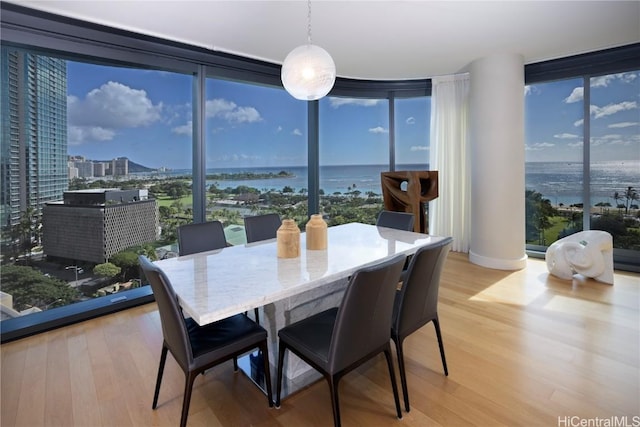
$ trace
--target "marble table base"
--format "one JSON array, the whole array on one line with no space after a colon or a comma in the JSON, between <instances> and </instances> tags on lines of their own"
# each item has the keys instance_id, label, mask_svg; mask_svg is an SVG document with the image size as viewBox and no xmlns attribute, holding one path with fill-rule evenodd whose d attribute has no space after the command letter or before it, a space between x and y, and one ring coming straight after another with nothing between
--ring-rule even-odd
<instances>
[{"instance_id":1,"label":"marble table base","mask_svg":"<svg viewBox=\"0 0 640 427\"><path fill-rule=\"evenodd\" d=\"M286 299L269 304L261 309L260 317L260 324L268 331L268 343L272 382L275 400L278 357L278 331L283 327L330 308L340 306L349 279L343 279ZM288 350L284 358L282 397L289 395L301 389L322 378L321 374ZM260 388L265 389L262 368L262 361L258 359L259 353L255 352L239 361L239 366Z\"/></svg>"}]
</instances>

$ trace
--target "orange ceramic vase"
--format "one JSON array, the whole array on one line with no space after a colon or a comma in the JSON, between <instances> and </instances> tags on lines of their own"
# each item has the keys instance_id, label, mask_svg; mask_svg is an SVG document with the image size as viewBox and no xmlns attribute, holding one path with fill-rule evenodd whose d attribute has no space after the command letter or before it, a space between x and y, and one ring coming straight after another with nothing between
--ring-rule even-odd
<instances>
[{"instance_id":1,"label":"orange ceramic vase","mask_svg":"<svg viewBox=\"0 0 640 427\"><path fill-rule=\"evenodd\" d=\"M297 258L300 254L300 230L294 219L284 219L281 225L277 231L277 254L278 258Z\"/></svg>"},{"instance_id":2,"label":"orange ceramic vase","mask_svg":"<svg viewBox=\"0 0 640 427\"><path fill-rule=\"evenodd\" d=\"M313 214L306 225L306 248L309 250L323 250L327 248L327 225L326 223L320 214Z\"/></svg>"}]
</instances>

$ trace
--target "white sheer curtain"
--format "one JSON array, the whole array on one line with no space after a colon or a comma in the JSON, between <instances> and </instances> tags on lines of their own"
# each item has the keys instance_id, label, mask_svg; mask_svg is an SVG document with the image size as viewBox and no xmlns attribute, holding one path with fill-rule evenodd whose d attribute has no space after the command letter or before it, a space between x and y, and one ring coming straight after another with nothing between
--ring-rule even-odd
<instances>
[{"instance_id":1,"label":"white sheer curtain","mask_svg":"<svg viewBox=\"0 0 640 427\"><path fill-rule=\"evenodd\" d=\"M430 152L430 169L439 171L439 197L429 204L429 234L454 237L452 251L469 253L470 230L471 180L468 128L469 74L434 77L432 81Z\"/></svg>"}]
</instances>

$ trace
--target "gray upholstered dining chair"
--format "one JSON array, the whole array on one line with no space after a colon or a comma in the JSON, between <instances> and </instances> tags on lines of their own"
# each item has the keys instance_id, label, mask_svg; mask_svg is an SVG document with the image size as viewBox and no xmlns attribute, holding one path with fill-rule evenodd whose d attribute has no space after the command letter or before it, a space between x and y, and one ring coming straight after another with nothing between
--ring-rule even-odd
<instances>
[{"instance_id":1,"label":"gray upholstered dining chair","mask_svg":"<svg viewBox=\"0 0 640 427\"><path fill-rule=\"evenodd\" d=\"M278 213L268 213L264 214L244 217L245 230L247 241L247 243L252 243L258 241L276 238L278 228L280 227L282 222Z\"/></svg>"},{"instance_id":2,"label":"gray upholstered dining chair","mask_svg":"<svg viewBox=\"0 0 640 427\"><path fill-rule=\"evenodd\" d=\"M406 231L413 231L414 225L414 215L410 213L384 210L379 213L376 222L376 226L378 226ZM408 256L401 275L400 281L403 281L411 258L411 256Z\"/></svg>"},{"instance_id":3,"label":"gray upholstered dining chair","mask_svg":"<svg viewBox=\"0 0 640 427\"><path fill-rule=\"evenodd\" d=\"M224 227L220 221L208 221L210 222L183 224L177 229L179 252L180 256L188 255L206 251L220 249L228 246L224 232Z\"/></svg>"},{"instance_id":4,"label":"gray upholstered dining chair","mask_svg":"<svg viewBox=\"0 0 640 427\"><path fill-rule=\"evenodd\" d=\"M376 221L376 225L379 226L401 230L409 231L413 231L414 223L414 216L412 213L383 210L379 214Z\"/></svg>"},{"instance_id":5,"label":"gray upholstered dining chair","mask_svg":"<svg viewBox=\"0 0 640 427\"><path fill-rule=\"evenodd\" d=\"M396 293L394 304L391 337L395 344L406 411L410 411L406 373L403 350L403 342L405 338L428 323L433 322L437 337L445 375L448 375L446 360L437 311L439 288L441 273L452 244L453 238L449 237L433 245L422 247L413 255L406 272L402 286Z\"/></svg>"},{"instance_id":6,"label":"gray upholstered dining chair","mask_svg":"<svg viewBox=\"0 0 640 427\"><path fill-rule=\"evenodd\" d=\"M191 318L184 318L177 297L169 280L164 273L143 255L138 258L140 266L151 286L159 311L163 336L163 341L160 360L152 407L156 409L167 355L169 351L185 374L185 384L180 425L182 427L186 425L193 385L195 378L209 368L231 359L235 361L237 357L256 348L262 353L264 362L263 366L269 407L273 406L266 330L241 313L201 327Z\"/></svg>"},{"instance_id":7,"label":"gray upholstered dining chair","mask_svg":"<svg viewBox=\"0 0 640 427\"><path fill-rule=\"evenodd\" d=\"M276 407L280 404L284 357L286 349L291 351L321 373L329 383L335 426L340 426L340 415L338 395L339 380L346 374L374 356L384 352L388 366L398 419L402 417L390 346L390 336L393 302L399 276L406 257L398 254L390 260L357 270L351 277L340 306L336 308L329 309L284 327L278 332L279 340L279 351L276 400Z\"/></svg>"}]
</instances>

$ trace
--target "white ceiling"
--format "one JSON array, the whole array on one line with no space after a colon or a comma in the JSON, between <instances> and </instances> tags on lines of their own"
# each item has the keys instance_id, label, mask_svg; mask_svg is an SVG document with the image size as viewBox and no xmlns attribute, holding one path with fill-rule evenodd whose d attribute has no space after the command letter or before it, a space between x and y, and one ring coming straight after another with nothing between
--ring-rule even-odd
<instances>
[{"instance_id":1,"label":"white ceiling","mask_svg":"<svg viewBox=\"0 0 640 427\"><path fill-rule=\"evenodd\" d=\"M339 77L377 80L425 78L462 71L472 60L496 53L519 53L529 63L633 43L640 42L640 1L414 1L402 0L380 1L344 1L312 0L312 42L327 50L333 56ZM281 64L289 51L307 40L307 1L137 0L84 0L69 1L41 0L11 0L10 2L63 15L212 49Z\"/></svg>"}]
</instances>

